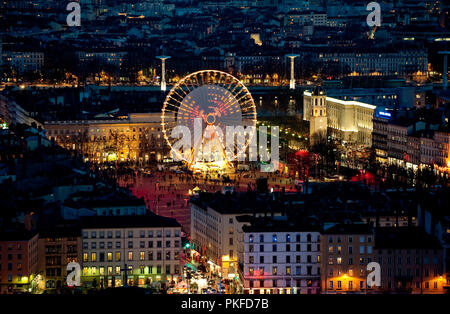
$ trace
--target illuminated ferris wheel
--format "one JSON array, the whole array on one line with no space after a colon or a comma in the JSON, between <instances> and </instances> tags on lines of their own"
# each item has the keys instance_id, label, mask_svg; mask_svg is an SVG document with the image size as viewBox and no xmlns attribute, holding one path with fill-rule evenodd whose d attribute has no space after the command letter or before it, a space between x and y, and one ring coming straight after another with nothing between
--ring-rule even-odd
<instances>
[{"instance_id":1,"label":"illuminated ferris wheel","mask_svg":"<svg viewBox=\"0 0 450 314\"><path fill-rule=\"evenodd\" d=\"M205 163L199 162L193 155L188 159L178 150L174 148L174 143L179 140L171 136L173 129L180 125L188 127L191 132L191 142L195 148L199 146L204 147L208 144L215 148L214 152L221 155L208 159L208 166L222 167L231 161L226 158L224 138L217 135L219 133L226 134L226 126L256 127L256 109L254 101L248 89L235 77L225 72L213 70L204 70L190 74L179 81L168 94L163 105L162 114L162 129L165 139L170 147L172 154L176 154L192 168ZM195 121L201 121L201 143L198 142L198 138L194 138L194 129ZM245 137L244 150L248 147L251 137ZM218 127L223 132L216 132Z\"/></svg>"}]
</instances>

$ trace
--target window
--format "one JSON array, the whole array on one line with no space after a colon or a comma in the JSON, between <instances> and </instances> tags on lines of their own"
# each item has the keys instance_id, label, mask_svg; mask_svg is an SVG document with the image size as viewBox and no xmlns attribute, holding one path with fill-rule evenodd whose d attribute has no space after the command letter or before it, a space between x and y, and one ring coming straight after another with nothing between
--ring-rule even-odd
<instances>
[{"instance_id":1,"label":"window","mask_svg":"<svg viewBox=\"0 0 450 314\"><path fill-rule=\"evenodd\" d=\"M133 231L128 231L128 238L133 238Z\"/></svg>"},{"instance_id":2,"label":"window","mask_svg":"<svg viewBox=\"0 0 450 314\"><path fill-rule=\"evenodd\" d=\"M96 262L96 256L97 256L95 252L92 252L91 255L91 260L92 262Z\"/></svg>"},{"instance_id":3,"label":"window","mask_svg":"<svg viewBox=\"0 0 450 314\"><path fill-rule=\"evenodd\" d=\"M112 261L112 252L107 252L107 260L108 262Z\"/></svg>"},{"instance_id":4,"label":"window","mask_svg":"<svg viewBox=\"0 0 450 314\"><path fill-rule=\"evenodd\" d=\"M140 254L140 260L143 261L145 260L145 252L141 251Z\"/></svg>"},{"instance_id":5,"label":"window","mask_svg":"<svg viewBox=\"0 0 450 314\"><path fill-rule=\"evenodd\" d=\"M291 273L291 267L290 266L286 266L286 275L290 275Z\"/></svg>"},{"instance_id":6,"label":"window","mask_svg":"<svg viewBox=\"0 0 450 314\"><path fill-rule=\"evenodd\" d=\"M272 237L272 242L276 243L277 241L277 236L275 233Z\"/></svg>"},{"instance_id":7,"label":"window","mask_svg":"<svg viewBox=\"0 0 450 314\"><path fill-rule=\"evenodd\" d=\"M121 238L121 232L120 231L116 231L115 236L117 238Z\"/></svg>"},{"instance_id":8,"label":"window","mask_svg":"<svg viewBox=\"0 0 450 314\"><path fill-rule=\"evenodd\" d=\"M277 245L275 244L274 243L272 251L275 252L277 252Z\"/></svg>"},{"instance_id":9,"label":"window","mask_svg":"<svg viewBox=\"0 0 450 314\"><path fill-rule=\"evenodd\" d=\"M252 267L250 267L249 270L249 275L252 276L253 276L254 272L254 268Z\"/></svg>"},{"instance_id":10,"label":"window","mask_svg":"<svg viewBox=\"0 0 450 314\"><path fill-rule=\"evenodd\" d=\"M249 238L249 243L253 243L254 242L254 238L253 235L250 235Z\"/></svg>"},{"instance_id":11,"label":"window","mask_svg":"<svg viewBox=\"0 0 450 314\"><path fill-rule=\"evenodd\" d=\"M259 269L259 273L261 276L264 275L264 267L260 267Z\"/></svg>"},{"instance_id":12,"label":"window","mask_svg":"<svg viewBox=\"0 0 450 314\"><path fill-rule=\"evenodd\" d=\"M272 269L272 275L277 275L277 266L274 266Z\"/></svg>"},{"instance_id":13,"label":"window","mask_svg":"<svg viewBox=\"0 0 450 314\"><path fill-rule=\"evenodd\" d=\"M133 248L133 242L132 241L128 241L128 248Z\"/></svg>"},{"instance_id":14,"label":"window","mask_svg":"<svg viewBox=\"0 0 450 314\"><path fill-rule=\"evenodd\" d=\"M133 253L134 252L130 251L128 253L128 260L131 261L133 260Z\"/></svg>"},{"instance_id":15,"label":"window","mask_svg":"<svg viewBox=\"0 0 450 314\"><path fill-rule=\"evenodd\" d=\"M260 263L264 263L264 256L260 256Z\"/></svg>"},{"instance_id":16,"label":"window","mask_svg":"<svg viewBox=\"0 0 450 314\"><path fill-rule=\"evenodd\" d=\"M340 257L337 258L337 263L338 265L342 264L342 258Z\"/></svg>"},{"instance_id":17,"label":"window","mask_svg":"<svg viewBox=\"0 0 450 314\"><path fill-rule=\"evenodd\" d=\"M290 242L291 238L290 234L286 234L286 242Z\"/></svg>"},{"instance_id":18,"label":"window","mask_svg":"<svg viewBox=\"0 0 450 314\"><path fill-rule=\"evenodd\" d=\"M361 246L360 247L360 254L364 254L364 250L365 252L364 247L363 245Z\"/></svg>"},{"instance_id":19,"label":"window","mask_svg":"<svg viewBox=\"0 0 450 314\"><path fill-rule=\"evenodd\" d=\"M333 246L329 246L328 252L331 253L333 253Z\"/></svg>"},{"instance_id":20,"label":"window","mask_svg":"<svg viewBox=\"0 0 450 314\"><path fill-rule=\"evenodd\" d=\"M259 242L263 243L264 241L264 236L262 233L260 236L260 241Z\"/></svg>"},{"instance_id":21,"label":"window","mask_svg":"<svg viewBox=\"0 0 450 314\"><path fill-rule=\"evenodd\" d=\"M115 255L115 259L116 261L120 261L121 259L121 252L116 252Z\"/></svg>"},{"instance_id":22,"label":"window","mask_svg":"<svg viewBox=\"0 0 450 314\"><path fill-rule=\"evenodd\" d=\"M252 256L249 256L249 264L253 264L254 262L254 256L250 255Z\"/></svg>"}]
</instances>

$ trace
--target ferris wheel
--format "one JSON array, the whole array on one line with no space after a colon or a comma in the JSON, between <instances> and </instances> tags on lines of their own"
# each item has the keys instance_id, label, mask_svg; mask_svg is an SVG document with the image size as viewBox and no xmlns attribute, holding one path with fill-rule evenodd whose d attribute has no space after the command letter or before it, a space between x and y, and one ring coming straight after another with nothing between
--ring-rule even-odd
<instances>
[{"instance_id":1,"label":"ferris wheel","mask_svg":"<svg viewBox=\"0 0 450 314\"><path fill-rule=\"evenodd\" d=\"M225 158L225 144L222 138L217 136L214 131L220 128L222 134L226 134L226 126L256 127L256 109L254 101L248 89L235 77L225 72L214 70L204 70L190 74L179 81L170 91L166 97L162 111L162 132L173 154L177 154L185 162L191 166L196 163L193 155L189 160L174 148L174 143L179 139L171 137L172 131L175 127L182 125L188 127L191 132L191 144L196 145L205 145L207 141L214 141ZM201 135L208 134L201 138L202 143L195 142L194 135L194 123L200 119L202 123ZM251 137L245 137L244 150L248 147ZM207 131L212 128L212 132Z\"/></svg>"}]
</instances>

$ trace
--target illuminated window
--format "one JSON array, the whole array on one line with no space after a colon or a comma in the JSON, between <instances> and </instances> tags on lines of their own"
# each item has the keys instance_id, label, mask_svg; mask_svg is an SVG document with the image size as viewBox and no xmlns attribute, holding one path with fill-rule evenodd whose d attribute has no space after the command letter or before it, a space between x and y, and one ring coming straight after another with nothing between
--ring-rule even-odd
<instances>
[{"instance_id":1,"label":"illuminated window","mask_svg":"<svg viewBox=\"0 0 450 314\"><path fill-rule=\"evenodd\" d=\"M140 254L140 259L141 261L145 260L145 252L141 251Z\"/></svg>"},{"instance_id":2,"label":"illuminated window","mask_svg":"<svg viewBox=\"0 0 450 314\"><path fill-rule=\"evenodd\" d=\"M333 253L333 246L329 246L329 250L328 248L329 253Z\"/></svg>"},{"instance_id":3,"label":"illuminated window","mask_svg":"<svg viewBox=\"0 0 450 314\"><path fill-rule=\"evenodd\" d=\"M104 275L105 269L104 267L100 267L99 269L99 273L100 275Z\"/></svg>"},{"instance_id":4,"label":"illuminated window","mask_svg":"<svg viewBox=\"0 0 450 314\"><path fill-rule=\"evenodd\" d=\"M120 266L116 266L115 271L117 275L119 275L121 270L121 267ZM112 271L112 267L107 267L110 268L111 268L111 273Z\"/></svg>"},{"instance_id":5,"label":"illuminated window","mask_svg":"<svg viewBox=\"0 0 450 314\"><path fill-rule=\"evenodd\" d=\"M107 259L109 262L112 261L112 252L108 252L107 255Z\"/></svg>"},{"instance_id":6,"label":"illuminated window","mask_svg":"<svg viewBox=\"0 0 450 314\"><path fill-rule=\"evenodd\" d=\"M249 275L252 276L253 276L254 272L254 268L252 267L250 267L249 270Z\"/></svg>"},{"instance_id":7,"label":"illuminated window","mask_svg":"<svg viewBox=\"0 0 450 314\"><path fill-rule=\"evenodd\" d=\"M115 255L115 257L116 261L120 261L121 259L121 253L120 252L116 252Z\"/></svg>"},{"instance_id":8,"label":"illuminated window","mask_svg":"<svg viewBox=\"0 0 450 314\"><path fill-rule=\"evenodd\" d=\"M342 259L343 258L339 257L337 259L337 264L341 265L340 264L342 263Z\"/></svg>"},{"instance_id":9,"label":"illuminated window","mask_svg":"<svg viewBox=\"0 0 450 314\"><path fill-rule=\"evenodd\" d=\"M130 251L128 253L128 260L131 261L133 260L133 253L134 252Z\"/></svg>"},{"instance_id":10,"label":"illuminated window","mask_svg":"<svg viewBox=\"0 0 450 314\"><path fill-rule=\"evenodd\" d=\"M275 266L274 265L272 273L273 275L277 275L277 267Z\"/></svg>"},{"instance_id":11,"label":"illuminated window","mask_svg":"<svg viewBox=\"0 0 450 314\"><path fill-rule=\"evenodd\" d=\"M96 262L96 256L97 256L95 252L92 252L91 255L91 260L92 262Z\"/></svg>"}]
</instances>

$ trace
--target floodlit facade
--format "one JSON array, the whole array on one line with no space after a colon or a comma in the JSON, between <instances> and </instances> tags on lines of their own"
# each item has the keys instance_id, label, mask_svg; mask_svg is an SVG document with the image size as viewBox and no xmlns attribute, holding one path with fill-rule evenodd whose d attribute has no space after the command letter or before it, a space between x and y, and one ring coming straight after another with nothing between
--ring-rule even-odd
<instances>
[{"instance_id":1,"label":"floodlit facade","mask_svg":"<svg viewBox=\"0 0 450 314\"><path fill-rule=\"evenodd\" d=\"M45 123L46 132L49 139L53 140L64 148L81 152L90 161L104 162L109 161L139 161L143 162L151 160L162 161L166 150L165 142L161 130L161 120L160 113L134 113L120 119L110 120L103 119L93 120L59 121L50 121Z\"/></svg>"},{"instance_id":2,"label":"floodlit facade","mask_svg":"<svg viewBox=\"0 0 450 314\"><path fill-rule=\"evenodd\" d=\"M324 123L319 123L317 117L321 117L326 116L326 125L328 129L329 135L342 141L342 142L367 147L372 145L373 117L376 106L356 101L347 101L330 97L325 97L325 107L315 101L322 101L323 95L315 94L315 92L305 91L303 95L303 119L308 121L315 131L324 127ZM320 111L322 108L322 116Z\"/></svg>"}]
</instances>

